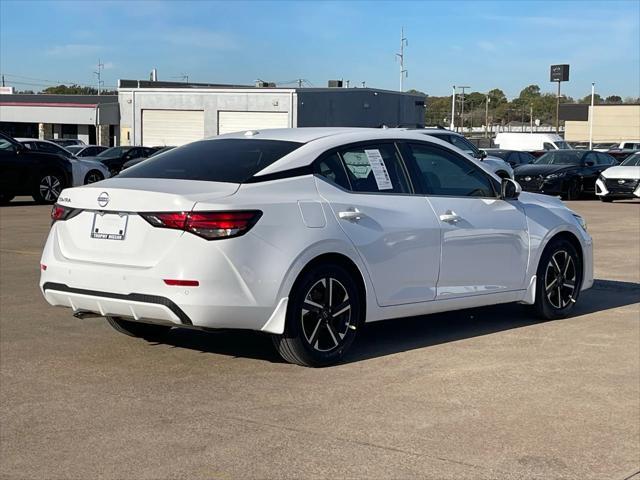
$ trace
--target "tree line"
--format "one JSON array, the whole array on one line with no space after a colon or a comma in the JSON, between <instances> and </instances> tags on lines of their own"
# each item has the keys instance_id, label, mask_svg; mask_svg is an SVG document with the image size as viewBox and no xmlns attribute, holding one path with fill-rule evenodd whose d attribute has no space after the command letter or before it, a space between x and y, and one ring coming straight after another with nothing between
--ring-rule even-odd
<instances>
[{"instance_id":1,"label":"tree line","mask_svg":"<svg viewBox=\"0 0 640 480\"><path fill-rule=\"evenodd\" d=\"M501 89L495 88L486 93L476 92L471 92L464 95L464 100L461 94L456 94L456 125L461 125L464 120L464 127L485 126L488 112L488 121L490 125L505 125L513 121L525 123L538 120L543 124L553 124L555 120L556 104L556 94L548 92L543 93L538 85L533 84L522 89L518 97L509 100ZM407 92L425 96L426 111L425 116L426 125L432 126L439 125L448 126L451 121L452 96L428 96L419 90L411 90ZM594 103L621 104L625 103L634 104L640 103L640 98L628 97L623 99L620 95L613 95L603 98L598 94L594 94ZM591 93L581 98L575 99L569 96L562 95L559 103L574 103L591 104ZM462 101L464 101L464 117L461 121L462 109Z\"/></svg>"},{"instance_id":2,"label":"tree line","mask_svg":"<svg viewBox=\"0 0 640 480\"><path fill-rule=\"evenodd\" d=\"M97 95L98 91L97 88L72 84L74 85L60 85L48 87L38 92L37 93L62 95ZM101 95L117 95L117 90L103 90L100 91ZM24 90L20 91L17 91L18 94L32 94L36 93L33 90Z\"/></svg>"}]
</instances>

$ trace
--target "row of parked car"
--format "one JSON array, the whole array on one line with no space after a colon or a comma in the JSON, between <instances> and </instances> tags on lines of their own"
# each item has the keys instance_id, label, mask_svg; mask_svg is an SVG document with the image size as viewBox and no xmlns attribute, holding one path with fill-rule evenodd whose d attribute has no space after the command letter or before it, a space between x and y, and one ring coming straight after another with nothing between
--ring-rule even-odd
<instances>
[{"instance_id":1,"label":"row of parked car","mask_svg":"<svg viewBox=\"0 0 640 480\"><path fill-rule=\"evenodd\" d=\"M567 200L574 200L586 195L596 195L603 201L640 197L640 142L622 142L617 150L608 151L576 149L555 134L499 133L494 142L503 148L480 149L461 134L440 128L424 128L418 132L449 143L481 162L498 177L515 179L525 191L560 196ZM81 140L71 139L44 140L27 138L12 138L0 135L0 160L3 173L0 177L0 202L7 202L17 195L32 195L37 202L50 203L55 201L63 188L96 182L118 174L122 170L174 147L159 147L129 146L109 147L84 144ZM612 155L624 151L627 158L618 166L620 155Z\"/></svg>"},{"instance_id":2,"label":"row of parked car","mask_svg":"<svg viewBox=\"0 0 640 480\"><path fill-rule=\"evenodd\" d=\"M0 203L5 203L20 195L31 195L38 203L54 203L64 188L97 182L117 174L122 170L171 147L150 147L130 146L108 147L93 145L86 145L79 140L69 139L44 140L29 138L13 138L0 133Z\"/></svg>"}]
</instances>

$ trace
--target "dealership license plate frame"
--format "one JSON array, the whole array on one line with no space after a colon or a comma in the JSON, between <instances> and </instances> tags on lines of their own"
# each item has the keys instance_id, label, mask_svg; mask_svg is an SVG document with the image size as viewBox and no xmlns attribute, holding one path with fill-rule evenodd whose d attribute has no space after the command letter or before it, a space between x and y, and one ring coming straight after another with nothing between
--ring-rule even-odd
<instances>
[{"instance_id":1,"label":"dealership license plate frame","mask_svg":"<svg viewBox=\"0 0 640 480\"><path fill-rule=\"evenodd\" d=\"M90 237L94 239L107 240L116 240L120 241L125 240L127 231L129 215L127 213L109 212L94 212L94 216L90 233Z\"/></svg>"}]
</instances>

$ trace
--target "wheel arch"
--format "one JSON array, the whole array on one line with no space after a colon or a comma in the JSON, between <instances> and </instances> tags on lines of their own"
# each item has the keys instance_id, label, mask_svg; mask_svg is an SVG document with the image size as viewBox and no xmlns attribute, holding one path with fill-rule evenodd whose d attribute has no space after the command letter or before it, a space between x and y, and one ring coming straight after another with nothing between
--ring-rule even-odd
<instances>
[{"instance_id":1,"label":"wheel arch","mask_svg":"<svg viewBox=\"0 0 640 480\"><path fill-rule=\"evenodd\" d=\"M367 285L363 273L356 263L350 258L342 253L334 252L328 252L316 256L306 263L304 267L298 273L290 289L289 294L293 291L304 274L315 267L321 265L334 264L344 268L347 272L351 274L358 287L360 295L360 306L362 313L362 323L365 319L367 310Z\"/></svg>"}]
</instances>

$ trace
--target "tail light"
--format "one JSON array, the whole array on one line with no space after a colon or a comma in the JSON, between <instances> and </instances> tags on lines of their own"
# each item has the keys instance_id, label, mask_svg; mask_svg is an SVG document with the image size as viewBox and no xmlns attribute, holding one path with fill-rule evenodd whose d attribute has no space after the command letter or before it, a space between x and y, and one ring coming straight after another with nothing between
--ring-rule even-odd
<instances>
[{"instance_id":1,"label":"tail light","mask_svg":"<svg viewBox=\"0 0 640 480\"><path fill-rule=\"evenodd\" d=\"M63 221L72 218L80 213L81 211L80 209L76 209L63 206L58 204L54 204L52 208L51 214L52 224L57 221Z\"/></svg>"},{"instance_id":2,"label":"tail light","mask_svg":"<svg viewBox=\"0 0 640 480\"><path fill-rule=\"evenodd\" d=\"M205 212L174 212L140 213L143 218L154 227L183 230L209 240L237 237L243 235L253 227L262 215L261 211L249 211Z\"/></svg>"}]
</instances>

